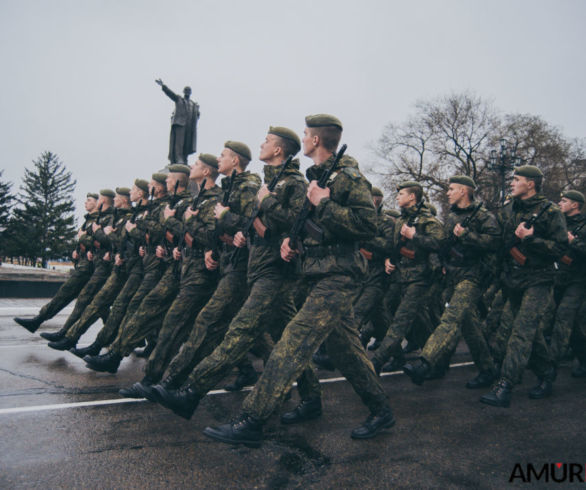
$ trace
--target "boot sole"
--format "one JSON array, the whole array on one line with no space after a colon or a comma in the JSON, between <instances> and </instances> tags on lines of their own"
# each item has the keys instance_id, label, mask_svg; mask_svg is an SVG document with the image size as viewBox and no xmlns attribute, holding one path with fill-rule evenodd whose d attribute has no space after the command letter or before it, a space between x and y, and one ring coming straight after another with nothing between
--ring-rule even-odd
<instances>
[{"instance_id":1,"label":"boot sole","mask_svg":"<svg viewBox=\"0 0 586 490\"><path fill-rule=\"evenodd\" d=\"M316 413L309 415L304 416L296 419L289 419L289 420L281 418L280 420L281 424L286 425L291 425L301 423L315 419L321 417L322 413L320 410L318 414L316 411Z\"/></svg>"},{"instance_id":2,"label":"boot sole","mask_svg":"<svg viewBox=\"0 0 586 490\"><path fill-rule=\"evenodd\" d=\"M227 444L236 445L243 445L250 448L260 448L262 441L240 440L235 440L224 437L216 432L212 428L208 427L203 430L203 434L208 437L213 439Z\"/></svg>"},{"instance_id":3,"label":"boot sole","mask_svg":"<svg viewBox=\"0 0 586 490\"><path fill-rule=\"evenodd\" d=\"M409 377L414 384L419 386L423 385L426 378L418 375L412 370L411 369L404 366L402 369L404 373L405 374Z\"/></svg>"},{"instance_id":4,"label":"boot sole","mask_svg":"<svg viewBox=\"0 0 586 490\"><path fill-rule=\"evenodd\" d=\"M497 402L490 400L485 399L481 397L479 400L482 403L492 406L500 408L509 408L510 404L510 402L503 403Z\"/></svg>"}]
</instances>

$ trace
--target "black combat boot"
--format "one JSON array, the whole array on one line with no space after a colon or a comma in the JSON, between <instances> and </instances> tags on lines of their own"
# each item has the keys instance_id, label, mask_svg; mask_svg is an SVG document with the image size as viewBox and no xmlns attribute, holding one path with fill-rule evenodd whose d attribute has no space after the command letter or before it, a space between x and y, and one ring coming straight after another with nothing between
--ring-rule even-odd
<instances>
[{"instance_id":1,"label":"black combat boot","mask_svg":"<svg viewBox=\"0 0 586 490\"><path fill-rule=\"evenodd\" d=\"M492 370L484 370L479 372L477 376L466 383L466 388L471 389L477 389L481 388L490 387L495 380L495 377Z\"/></svg>"},{"instance_id":2,"label":"black combat boot","mask_svg":"<svg viewBox=\"0 0 586 490\"><path fill-rule=\"evenodd\" d=\"M86 356L97 356L100 352L102 345L97 342L95 342L84 348L79 348L75 347L70 349L71 353L82 359Z\"/></svg>"},{"instance_id":3,"label":"black combat boot","mask_svg":"<svg viewBox=\"0 0 586 490\"><path fill-rule=\"evenodd\" d=\"M378 349L382 342L381 340L375 339L375 340L372 344L368 346L368 350L370 351L374 351Z\"/></svg>"},{"instance_id":4,"label":"black combat boot","mask_svg":"<svg viewBox=\"0 0 586 490\"><path fill-rule=\"evenodd\" d=\"M167 390L156 384L153 388L156 392L157 402L166 408L170 409L176 414L184 418L189 420L192 416L198 405L201 398L196 392L189 388L185 388L176 390Z\"/></svg>"},{"instance_id":5,"label":"black combat boot","mask_svg":"<svg viewBox=\"0 0 586 490\"><path fill-rule=\"evenodd\" d=\"M321 398L315 397L300 401L302 402L293 410L282 414L280 418L282 424L296 424L316 418L322 415L322 409Z\"/></svg>"},{"instance_id":6,"label":"black combat boot","mask_svg":"<svg viewBox=\"0 0 586 490\"><path fill-rule=\"evenodd\" d=\"M32 333L33 333L37 330L44 320L41 316L38 315L30 319L26 318L15 317L14 320L16 323L22 326L27 330Z\"/></svg>"},{"instance_id":7,"label":"black combat boot","mask_svg":"<svg viewBox=\"0 0 586 490\"><path fill-rule=\"evenodd\" d=\"M370 414L362 425L352 431L351 436L354 439L367 439L376 436L382 429L391 427L395 425L395 420L390 408L386 407L378 413L374 415Z\"/></svg>"},{"instance_id":8,"label":"black combat boot","mask_svg":"<svg viewBox=\"0 0 586 490\"><path fill-rule=\"evenodd\" d=\"M85 356L83 360L86 362L86 367L87 367L95 371L102 372L116 373L121 362L122 358L121 356L112 352L107 352L106 354L97 356Z\"/></svg>"},{"instance_id":9,"label":"black combat boot","mask_svg":"<svg viewBox=\"0 0 586 490\"><path fill-rule=\"evenodd\" d=\"M503 407L505 408L510 406L512 386L510 382L503 378L502 378L493 385L492 390L488 393L480 397L480 402L491 405L497 407Z\"/></svg>"},{"instance_id":10,"label":"black combat boot","mask_svg":"<svg viewBox=\"0 0 586 490\"><path fill-rule=\"evenodd\" d=\"M430 364L423 358L418 358L412 363L408 363L403 366L403 372L408 375L413 383L419 386L423 384L427 377L432 371Z\"/></svg>"},{"instance_id":11,"label":"black combat boot","mask_svg":"<svg viewBox=\"0 0 586 490\"><path fill-rule=\"evenodd\" d=\"M313 354L312 359L315 364L321 369L332 371L334 371L335 367L330 358L328 354L326 349L325 344L321 344L317 352Z\"/></svg>"},{"instance_id":12,"label":"black combat boot","mask_svg":"<svg viewBox=\"0 0 586 490\"><path fill-rule=\"evenodd\" d=\"M243 444L248 447L259 448L262 442L262 429L263 425L261 421L246 414L242 414L229 423L221 425L217 427L208 427L202 432L206 436L225 443L234 445Z\"/></svg>"},{"instance_id":13,"label":"black combat boot","mask_svg":"<svg viewBox=\"0 0 586 490\"><path fill-rule=\"evenodd\" d=\"M572 370L571 375L572 377L577 378L582 378L586 377L586 363L580 363L579 365Z\"/></svg>"},{"instance_id":14,"label":"black combat boot","mask_svg":"<svg viewBox=\"0 0 586 490\"><path fill-rule=\"evenodd\" d=\"M556 372L555 368L551 367L544 375L542 378L539 378L539 383L530 390L528 395L530 399L542 399L551 396L553 389L553 383L556 377Z\"/></svg>"},{"instance_id":15,"label":"black combat boot","mask_svg":"<svg viewBox=\"0 0 586 490\"><path fill-rule=\"evenodd\" d=\"M68 337L63 337L61 340L53 341L48 342L48 346L53 349L61 351L70 350L70 349L75 347L76 345L76 341L66 338Z\"/></svg>"},{"instance_id":16,"label":"black combat boot","mask_svg":"<svg viewBox=\"0 0 586 490\"><path fill-rule=\"evenodd\" d=\"M127 388L123 388L118 391L120 395L126 398L134 398L138 399L143 398L147 398L145 395L145 390L151 387L155 383L151 379L145 376L142 381L134 383L131 387Z\"/></svg>"},{"instance_id":17,"label":"black combat boot","mask_svg":"<svg viewBox=\"0 0 586 490\"><path fill-rule=\"evenodd\" d=\"M258 379L258 374L255 370L249 363L239 368L239 372L237 376L233 382L224 386L225 391L238 391L242 390L246 386L253 386Z\"/></svg>"},{"instance_id":18,"label":"black combat boot","mask_svg":"<svg viewBox=\"0 0 586 490\"><path fill-rule=\"evenodd\" d=\"M62 328L56 332L44 332L40 333L40 336L45 339L49 341L58 341L64 338L66 334L68 329L64 327Z\"/></svg>"},{"instance_id":19,"label":"black combat boot","mask_svg":"<svg viewBox=\"0 0 586 490\"><path fill-rule=\"evenodd\" d=\"M412 341L408 341L406 345L403 349L403 354L407 354L415 351L419 349L419 347L416 343Z\"/></svg>"},{"instance_id":20,"label":"black combat boot","mask_svg":"<svg viewBox=\"0 0 586 490\"><path fill-rule=\"evenodd\" d=\"M401 352L401 355L394 356L390 362L383 366L382 371L385 372L389 372L402 371L403 366L407 363Z\"/></svg>"}]
</instances>

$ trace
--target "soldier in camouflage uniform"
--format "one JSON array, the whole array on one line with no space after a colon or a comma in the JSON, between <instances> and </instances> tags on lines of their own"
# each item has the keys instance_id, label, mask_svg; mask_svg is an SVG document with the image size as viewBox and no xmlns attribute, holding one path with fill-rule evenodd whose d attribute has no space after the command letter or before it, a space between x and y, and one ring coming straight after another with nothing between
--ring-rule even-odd
<instances>
[{"instance_id":1,"label":"soldier in camouflage uniform","mask_svg":"<svg viewBox=\"0 0 586 490\"><path fill-rule=\"evenodd\" d=\"M185 341L193 327L194 320L201 309L207 302L215 289L218 278L217 271L210 271L205 267L204 258L205 249L211 248L211 242L215 228L214 208L221 196L221 189L215 184L218 174L217 156L209 154L201 154L191 168L190 180L196 183L200 190L196 201L184 213L181 233L183 237L178 245L173 251L174 265L182 261L179 291L164 319L158 338L157 343L146 364L144 379L130 387L120 390L122 397L143 398L145 389L160 381L166 367ZM205 179L205 188L201 187ZM195 205L195 210L190 208Z\"/></svg>"},{"instance_id":2,"label":"soldier in camouflage uniform","mask_svg":"<svg viewBox=\"0 0 586 490\"><path fill-rule=\"evenodd\" d=\"M550 347L550 353L553 364L557 367L564 356L569 346L573 330L578 326L578 319L577 314L586 292L586 218L581 212L584 202L584 196L581 192L574 190L563 191L559 205L560 209L565 214L569 242L563 256L558 259L559 269L555 275L554 286L555 312Z\"/></svg>"},{"instance_id":3,"label":"soldier in camouflage uniform","mask_svg":"<svg viewBox=\"0 0 586 490\"><path fill-rule=\"evenodd\" d=\"M258 215L248 237L250 248L247 277L250 293L244 304L232 321L220 345L196 366L180 389L174 392L159 387L155 388L161 403L181 415L189 418L200 400L245 357L266 330L270 323L274 329L275 324L283 329L295 314L294 295L297 278L291 275L290 269L280 256L280 243L290 229L305 200L308 185L299 170L299 160L293 160L285 169L284 162L288 155L293 156L300 150L300 140L293 131L282 127L271 127L261 148L260 159L266 163L264 170L265 184L257 194ZM302 402L295 411L283 415L283 423L296 423L321 415L321 392L318 379L308 366L298 383ZM244 250L247 240L241 230L235 234L234 242L239 248L239 253ZM272 181L279 176L274 192L270 192L266 184ZM280 318L275 316L274 312L281 312Z\"/></svg>"},{"instance_id":4,"label":"soldier in camouflage uniform","mask_svg":"<svg viewBox=\"0 0 586 490\"><path fill-rule=\"evenodd\" d=\"M110 345L117 335L120 326L124 321L125 315L129 310L135 311L144 297L157 283L161 273L160 260L154 255L145 254L144 259L139 252L145 248L147 231L151 222L160 227L157 210L166 206L166 174L154 173L149 184L139 179L140 187L150 195L150 201L142 200L134 210L133 218L125 223L125 240L122 251L115 258L115 265L119 267L124 266L127 271L127 279L112 305L107 320L92 344L84 348L75 348L70 351L82 359L85 355L93 356L99 354L101 348ZM145 276L143 266L143 259L150 273ZM156 220L150 219L156 217Z\"/></svg>"},{"instance_id":5,"label":"soldier in camouflage uniform","mask_svg":"<svg viewBox=\"0 0 586 490\"><path fill-rule=\"evenodd\" d=\"M231 261L232 252L237 248L233 245L233 235L242 228L253 210L256 197L261 182L259 176L245 170L251 159L250 148L242 142L227 141L218 160L218 171L226 176L222 181L223 201L230 190L227 208L218 202L215 207L216 226L210 249L206 250L204 257L206 268L211 271L219 270L220 278L217 286L210 299L198 314L189 337L167 368L162 381L158 386L166 388L176 388L181 385L197 363L220 343L231 320L238 311L246 298L246 270L248 258L248 252L246 248ZM154 399L149 393L149 399Z\"/></svg>"},{"instance_id":6,"label":"soldier in camouflage uniform","mask_svg":"<svg viewBox=\"0 0 586 490\"><path fill-rule=\"evenodd\" d=\"M444 226L445 237L442 255L443 263L448 283L448 293L445 299L449 304L442 316L439 325L433 332L426 342L419 359L412 363L407 364L402 368L415 384L421 385L440 360L451 357L462 334L467 343L473 359L480 373L476 379L471 381L467 386L473 388L490 386L494 380L493 361L481 328L477 308L478 302L490 276L490 256L495 253L500 243L500 231L495 217L479 204L474 203L473 193L476 186L473 180L466 176L455 176L449 179L448 200L452 207Z\"/></svg>"},{"instance_id":7,"label":"soldier in camouflage uniform","mask_svg":"<svg viewBox=\"0 0 586 490\"><path fill-rule=\"evenodd\" d=\"M33 334L43 322L52 318L56 315L75 298L76 298L90 278L93 271L93 264L87 259L85 247L79 241L81 237L91 226L96 220L98 216L97 205L99 195L94 193L88 193L86 197L85 208L87 213L84 217L84 222L77 234L78 244L72 255L75 264L74 269L71 275L58 291L51 301L43 306L38 314L33 318L23 318L15 317L14 321L28 330Z\"/></svg>"},{"instance_id":8,"label":"soldier in camouflage uniform","mask_svg":"<svg viewBox=\"0 0 586 490\"><path fill-rule=\"evenodd\" d=\"M444 234L442 225L431 213L423 201L423 190L418 182L407 181L398 186L397 202L401 210L401 217L396 220L392 245L385 263L387 273L398 274L401 288L401 300L390 326L384 339L373 357L373 364L377 373L381 372L382 367L391 356L402 357L401 341L411 332L421 306L421 302L432 282L432 273L429 262L429 254L439 252Z\"/></svg>"},{"instance_id":9,"label":"soldier in camouflage uniform","mask_svg":"<svg viewBox=\"0 0 586 490\"><path fill-rule=\"evenodd\" d=\"M386 396L361 344L354 319L352 303L357 293L357 285L363 278L367 268L366 261L358 249L358 242L372 240L376 231L376 216L370 193L370 185L360 172L356 160L345 155L334 172L329 177L326 188L318 187L317 180L331 167L342 132L342 125L337 118L327 115L307 116L303 140L303 152L316 163L306 173L310 183L307 196L314 208L310 215L311 223L306 223L311 231L304 235L301 259L302 272L309 283L309 293L302 307L285 329L281 338L273 350L260 379L244 402L240 416L228 424L205 428L204 435L226 443L259 446L262 440L262 427L273 412L281 405L293 382L308 367L312 355L326 338L328 351L335 365L349 381L372 413L363 424L352 432L352 438L366 438L375 436L383 428L391 427L395 422ZM299 251L290 248L291 240L286 237L281 247L281 257L286 261L291 261Z\"/></svg>"},{"instance_id":10,"label":"soldier in camouflage uniform","mask_svg":"<svg viewBox=\"0 0 586 490\"><path fill-rule=\"evenodd\" d=\"M500 378L489 393L481 397L480 402L499 407L509 407L512 387L520 382L525 369L529 364L541 382L529 392L530 398L542 398L551 395L551 386L555 373L539 322L547 303L554 276L554 263L562 254L568 239L564 218L559 208L548 201L540 192L543 174L536 166L525 165L515 170L512 185L513 202L505 210L508 217L504 224L503 237L506 252L503 259L503 287L506 300L499 329L510 333L506 347L505 357L501 367ZM525 227L535 221L534 226Z\"/></svg>"},{"instance_id":11,"label":"soldier in camouflage uniform","mask_svg":"<svg viewBox=\"0 0 586 490\"><path fill-rule=\"evenodd\" d=\"M48 344L56 350L68 350L75 347L79 339L100 316L107 317L110 306L126 280L126 271L118 267L113 267L110 276L91 302L84 310L81 316L69 329L63 339ZM131 216L131 189L120 187L115 189L113 225L103 229L109 241L109 251L107 255L109 260L113 260L117 251L120 247L125 223ZM138 188L133 193L135 201L139 199Z\"/></svg>"},{"instance_id":12,"label":"soldier in camouflage uniform","mask_svg":"<svg viewBox=\"0 0 586 490\"><path fill-rule=\"evenodd\" d=\"M112 265L109 254L109 240L103 229L112 225L113 219L113 203L115 192L109 189L102 189L98 201L99 212L95 222L91 226L80 238L80 243L86 250L86 256L93 265L93 271L92 275L78 296L73 310L60 330L53 333L42 333L40 336L52 342L59 342L71 327L79 318L106 281L111 273Z\"/></svg>"},{"instance_id":13,"label":"soldier in camouflage uniform","mask_svg":"<svg viewBox=\"0 0 586 490\"><path fill-rule=\"evenodd\" d=\"M165 315L178 292L179 284L176 270L173 266L172 250L176 244L172 242L178 239L182 228L182 223L178 217L182 216L192 200L190 194L187 190L189 167L182 164L169 165L169 173L166 179L167 192L172 192L168 203L159 217L162 231L160 240L156 244L155 255L160 261L160 266L164 272L156 285L144 298L130 318L127 310L124 323L120 329L116 338L106 353L100 356L88 356L84 357L89 368L98 371L116 372L122 359L131 354L134 348L141 345L149 335L156 334L160 328Z\"/></svg>"}]
</instances>

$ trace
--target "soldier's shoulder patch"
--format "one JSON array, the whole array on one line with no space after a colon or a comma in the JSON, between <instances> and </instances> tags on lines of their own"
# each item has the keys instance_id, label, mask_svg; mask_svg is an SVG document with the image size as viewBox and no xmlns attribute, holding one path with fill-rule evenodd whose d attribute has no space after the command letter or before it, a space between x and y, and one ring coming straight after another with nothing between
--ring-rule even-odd
<instances>
[{"instance_id":1,"label":"soldier's shoulder patch","mask_svg":"<svg viewBox=\"0 0 586 490\"><path fill-rule=\"evenodd\" d=\"M345 174L349 176L354 180L360 179L361 175L361 174L358 169L357 169L353 167L346 167L341 171Z\"/></svg>"}]
</instances>

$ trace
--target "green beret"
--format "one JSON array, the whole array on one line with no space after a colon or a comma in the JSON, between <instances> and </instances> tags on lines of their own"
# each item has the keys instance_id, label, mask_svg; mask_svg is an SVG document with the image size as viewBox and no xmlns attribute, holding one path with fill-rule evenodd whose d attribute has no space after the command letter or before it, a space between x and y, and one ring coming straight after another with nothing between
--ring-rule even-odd
<instances>
[{"instance_id":1,"label":"green beret","mask_svg":"<svg viewBox=\"0 0 586 490\"><path fill-rule=\"evenodd\" d=\"M585 198L584 194L578 191L574 190L569 190L561 192L561 197L563 197L569 199L573 201L578 202L583 204L585 202Z\"/></svg>"},{"instance_id":2,"label":"green beret","mask_svg":"<svg viewBox=\"0 0 586 490\"><path fill-rule=\"evenodd\" d=\"M138 188L142 190L146 193L150 192L149 191L148 187L149 183L146 180L142 179L137 179L134 181L134 185Z\"/></svg>"},{"instance_id":3,"label":"green beret","mask_svg":"<svg viewBox=\"0 0 586 490\"><path fill-rule=\"evenodd\" d=\"M130 189L127 187L117 187L116 189L116 193L119 195L130 197Z\"/></svg>"},{"instance_id":4,"label":"green beret","mask_svg":"<svg viewBox=\"0 0 586 490\"><path fill-rule=\"evenodd\" d=\"M401 215L399 211L395 209L388 209L384 211L386 214L395 218L400 217L400 215Z\"/></svg>"},{"instance_id":5,"label":"green beret","mask_svg":"<svg viewBox=\"0 0 586 490\"><path fill-rule=\"evenodd\" d=\"M519 167L515 168L514 173L515 175L522 176L530 178L534 178L543 177L543 173L538 167L530 165L524 165Z\"/></svg>"},{"instance_id":6,"label":"green beret","mask_svg":"<svg viewBox=\"0 0 586 490\"><path fill-rule=\"evenodd\" d=\"M168 166L168 168L169 172L176 173L182 173L188 175L190 174L190 168L188 165L182 164L173 164Z\"/></svg>"},{"instance_id":7,"label":"green beret","mask_svg":"<svg viewBox=\"0 0 586 490\"><path fill-rule=\"evenodd\" d=\"M216 156L211 154L205 153L201 153L198 158L200 161L207 165L216 169L218 169L218 161Z\"/></svg>"},{"instance_id":8,"label":"green beret","mask_svg":"<svg viewBox=\"0 0 586 490\"><path fill-rule=\"evenodd\" d=\"M422 189L422 185L418 182L414 181L406 181L397 185L397 191L398 191L402 189L410 187L418 187Z\"/></svg>"},{"instance_id":9,"label":"green beret","mask_svg":"<svg viewBox=\"0 0 586 490\"><path fill-rule=\"evenodd\" d=\"M115 197L115 193L113 190L109 189L104 189L100 190L99 194L104 196L107 197L113 198Z\"/></svg>"},{"instance_id":10,"label":"green beret","mask_svg":"<svg viewBox=\"0 0 586 490\"><path fill-rule=\"evenodd\" d=\"M300 140L298 136L295 132L290 129L284 127L270 126L267 134L272 134L277 136L288 140L292 142L296 145L297 151L301 148L301 144Z\"/></svg>"},{"instance_id":11,"label":"green beret","mask_svg":"<svg viewBox=\"0 0 586 490\"><path fill-rule=\"evenodd\" d=\"M87 193L86 197L89 198L99 199L99 194L95 193L90 193L92 192L88 193Z\"/></svg>"},{"instance_id":12,"label":"green beret","mask_svg":"<svg viewBox=\"0 0 586 490\"><path fill-rule=\"evenodd\" d=\"M450 183L454 183L462 185L476 189L476 185L474 181L471 177L464 175L458 175L450 177L449 182Z\"/></svg>"},{"instance_id":13,"label":"green beret","mask_svg":"<svg viewBox=\"0 0 586 490\"><path fill-rule=\"evenodd\" d=\"M249 148L246 144L240 142L232 141L225 141L224 147L229 149L248 160L251 160L251 152Z\"/></svg>"},{"instance_id":14,"label":"green beret","mask_svg":"<svg viewBox=\"0 0 586 490\"><path fill-rule=\"evenodd\" d=\"M377 187L372 187L371 191L371 195L374 197L383 197L383 193L381 189Z\"/></svg>"},{"instance_id":15,"label":"green beret","mask_svg":"<svg viewBox=\"0 0 586 490\"><path fill-rule=\"evenodd\" d=\"M344 130L341 121L336 117L331 115L325 114L317 114L315 115L309 115L305 117L306 126L310 128L313 127L335 126L342 130Z\"/></svg>"},{"instance_id":16,"label":"green beret","mask_svg":"<svg viewBox=\"0 0 586 490\"><path fill-rule=\"evenodd\" d=\"M166 183L167 174L161 172L157 172L152 174L152 180L153 180L159 183L164 184Z\"/></svg>"}]
</instances>

